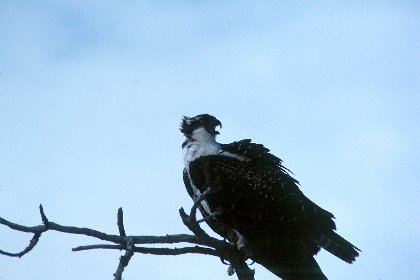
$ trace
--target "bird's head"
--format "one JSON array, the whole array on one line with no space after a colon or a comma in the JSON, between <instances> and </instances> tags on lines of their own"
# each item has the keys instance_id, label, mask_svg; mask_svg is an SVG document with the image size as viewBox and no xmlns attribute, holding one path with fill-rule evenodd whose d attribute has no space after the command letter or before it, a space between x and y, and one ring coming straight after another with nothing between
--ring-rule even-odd
<instances>
[{"instance_id":1,"label":"bird's head","mask_svg":"<svg viewBox=\"0 0 420 280\"><path fill-rule=\"evenodd\" d=\"M222 126L221 122L215 117L208 114L202 114L191 118L184 116L181 123L180 130L184 135L187 139L182 145L183 149L188 143L196 141L199 142L204 142L215 141L215 136L220 133L216 129L217 126L223 127Z\"/></svg>"}]
</instances>

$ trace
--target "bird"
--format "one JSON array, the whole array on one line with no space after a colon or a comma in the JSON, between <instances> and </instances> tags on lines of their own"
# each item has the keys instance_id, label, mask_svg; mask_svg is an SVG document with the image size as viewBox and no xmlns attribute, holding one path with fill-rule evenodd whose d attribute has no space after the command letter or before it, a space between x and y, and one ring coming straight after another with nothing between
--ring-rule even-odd
<instances>
[{"instance_id":1,"label":"bird","mask_svg":"<svg viewBox=\"0 0 420 280\"><path fill-rule=\"evenodd\" d=\"M188 193L195 202L206 191L206 196L200 200L199 208L205 220L212 230L224 238L232 242L250 259L262 265L282 280L327 280L327 279L314 257L322 248L351 265L359 255L360 250L337 233L333 214L322 208L305 196L299 188L299 182L293 178L293 173L283 165L282 160L271 153L264 145L255 143L250 139L245 139L226 144L217 143L216 136L221 133L215 129L223 124L215 117L209 114L201 114L194 117L183 116L180 129L185 138L182 147L184 154L183 180Z\"/></svg>"}]
</instances>

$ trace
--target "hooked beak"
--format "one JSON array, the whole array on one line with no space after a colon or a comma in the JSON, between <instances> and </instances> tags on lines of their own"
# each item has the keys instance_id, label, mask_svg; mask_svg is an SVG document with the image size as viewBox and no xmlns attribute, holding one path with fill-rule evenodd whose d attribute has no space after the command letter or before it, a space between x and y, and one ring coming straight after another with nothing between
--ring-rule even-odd
<instances>
[{"instance_id":1,"label":"hooked beak","mask_svg":"<svg viewBox=\"0 0 420 280\"><path fill-rule=\"evenodd\" d=\"M213 128L208 132L212 133L210 134L217 135L221 133L218 131L216 131L216 127L219 126L221 130L222 126L223 125L219 122L221 121L217 121L214 127L215 128Z\"/></svg>"}]
</instances>

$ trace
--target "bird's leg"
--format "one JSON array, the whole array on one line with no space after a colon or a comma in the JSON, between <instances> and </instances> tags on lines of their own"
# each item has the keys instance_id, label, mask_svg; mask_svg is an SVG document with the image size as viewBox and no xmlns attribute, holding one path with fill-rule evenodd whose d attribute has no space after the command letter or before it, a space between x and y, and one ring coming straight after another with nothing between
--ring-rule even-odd
<instances>
[{"instance_id":1,"label":"bird's leg","mask_svg":"<svg viewBox=\"0 0 420 280\"><path fill-rule=\"evenodd\" d=\"M241 258L241 261L247 262L245 261L251 258L252 258L253 254L251 250L248 247L249 242L247 241L245 237L235 230L234 231L236 235L237 239L237 240L233 242L230 243L232 243L237 247L239 254L239 258ZM231 276L235 273L235 269L233 265L231 264L230 263L227 272L229 276Z\"/></svg>"},{"instance_id":2,"label":"bird's leg","mask_svg":"<svg viewBox=\"0 0 420 280\"><path fill-rule=\"evenodd\" d=\"M249 243L245 237L235 230L236 236L237 234L237 239L235 243L235 245L238 249L243 255L243 260L245 261L250 258L252 258L253 254L252 250L250 248Z\"/></svg>"},{"instance_id":3,"label":"bird's leg","mask_svg":"<svg viewBox=\"0 0 420 280\"><path fill-rule=\"evenodd\" d=\"M236 242L236 247L240 250L242 250L246 245L246 240L244 236L239 233L240 232L235 231L237 235L238 239Z\"/></svg>"},{"instance_id":4,"label":"bird's leg","mask_svg":"<svg viewBox=\"0 0 420 280\"><path fill-rule=\"evenodd\" d=\"M195 199L194 198L194 203L192 209L191 207L190 217L192 217L193 221L196 222L196 214L197 208L201 205L206 211L210 209L205 209L208 208L206 202L205 204L205 198L212 192L211 188L207 188L204 192L200 194L200 196ZM204 203L201 202L203 202L204 200Z\"/></svg>"}]
</instances>

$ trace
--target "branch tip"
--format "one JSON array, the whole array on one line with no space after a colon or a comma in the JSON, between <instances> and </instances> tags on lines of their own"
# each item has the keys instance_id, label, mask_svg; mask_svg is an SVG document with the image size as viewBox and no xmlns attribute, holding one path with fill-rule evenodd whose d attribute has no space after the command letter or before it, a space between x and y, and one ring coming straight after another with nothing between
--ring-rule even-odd
<instances>
[{"instance_id":1,"label":"branch tip","mask_svg":"<svg viewBox=\"0 0 420 280\"><path fill-rule=\"evenodd\" d=\"M219 240L210 236L201 228L199 222L206 221L205 217L199 220L196 219L196 210L200 205L202 200L211 192L208 188L199 198L199 200L194 203L189 216L182 207L178 210L183 222L194 235L180 234L160 236L126 236L124 226L123 211L121 207L118 210L118 226L120 235L107 234L93 229L61 225L48 220L42 204L38 205L43 224L31 227L21 225L10 222L0 217L0 224L7 226L14 230L34 234L28 245L22 252L14 253L7 252L0 250L0 255L4 255L12 257L21 257L32 250L37 244L43 232L50 231L54 231L72 234L84 235L113 243L115 244L101 244L81 246L72 249L72 251L82 251L96 249L124 250L125 254L121 255L117 269L114 274L115 280L121 280L123 272L129 263L134 253L161 255L201 254L214 256L219 258L226 264L231 265L239 280L254 280L254 270L249 268L242 255L235 247L224 240ZM158 248L144 247L137 247L136 244L165 244L182 243L184 242L191 243L195 245L190 247L173 248L163 247ZM211 215L212 218L220 214L216 212Z\"/></svg>"},{"instance_id":2,"label":"branch tip","mask_svg":"<svg viewBox=\"0 0 420 280\"><path fill-rule=\"evenodd\" d=\"M126 237L126 234L124 226L123 211L122 207L121 206L118 210L117 217L117 223L119 231L120 236Z\"/></svg>"},{"instance_id":3,"label":"branch tip","mask_svg":"<svg viewBox=\"0 0 420 280\"><path fill-rule=\"evenodd\" d=\"M42 204L40 204L39 208L42 221L45 226L48 226L49 222L49 221L44 212L44 210Z\"/></svg>"}]
</instances>

